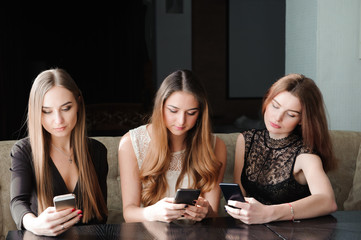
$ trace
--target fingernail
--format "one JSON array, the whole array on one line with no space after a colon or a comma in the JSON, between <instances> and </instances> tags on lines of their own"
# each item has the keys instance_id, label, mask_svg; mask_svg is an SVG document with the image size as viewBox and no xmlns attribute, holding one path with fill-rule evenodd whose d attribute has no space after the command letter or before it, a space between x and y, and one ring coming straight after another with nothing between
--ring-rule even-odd
<instances>
[{"instance_id":1,"label":"fingernail","mask_svg":"<svg viewBox=\"0 0 361 240\"><path fill-rule=\"evenodd\" d=\"M79 219L83 218L82 217L82 215L79 215Z\"/></svg>"},{"instance_id":2,"label":"fingernail","mask_svg":"<svg viewBox=\"0 0 361 240\"><path fill-rule=\"evenodd\" d=\"M188 206L187 203L184 207L185 208L189 207Z\"/></svg>"},{"instance_id":3,"label":"fingernail","mask_svg":"<svg viewBox=\"0 0 361 240\"><path fill-rule=\"evenodd\" d=\"M72 211L73 213L75 210L75 208L73 208Z\"/></svg>"},{"instance_id":4,"label":"fingernail","mask_svg":"<svg viewBox=\"0 0 361 240\"><path fill-rule=\"evenodd\" d=\"M227 211L226 207L225 206L224 209L226 213Z\"/></svg>"},{"instance_id":5,"label":"fingernail","mask_svg":"<svg viewBox=\"0 0 361 240\"><path fill-rule=\"evenodd\" d=\"M196 204L196 200L193 200L192 203L195 204Z\"/></svg>"},{"instance_id":6,"label":"fingernail","mask_svg":"<svg viewBox=\"0 0 361 240\"><path fill-rule=\"evenodd\" d=\"M82 214L83 213L81 209L80 211L79 209L78 214Z\"/></svg>"}]
</instances>

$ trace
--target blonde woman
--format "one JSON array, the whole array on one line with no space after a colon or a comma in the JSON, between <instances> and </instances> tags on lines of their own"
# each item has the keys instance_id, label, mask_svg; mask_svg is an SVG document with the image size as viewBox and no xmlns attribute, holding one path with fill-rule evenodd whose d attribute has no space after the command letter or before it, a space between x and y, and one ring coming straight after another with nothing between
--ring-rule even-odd
<instances>
[{"instance_id":1,"label":"blonde woman","mask_svg":"<svg viewBox=\"0 0 361 240\"><path fill-rule=\"evenodd\" d=\"M85 108L82 95L76 84L69 74L64 69L51 69L41 72L34 80L29 97L27 127L28 125L28 137L20 140L13 146L11 153L12 160L11 167L11 212L18 229L25 229L37 235L55 236L60 234L76 224L106 223L107 217L107 189L106 180L108 172L107 151L104 145L97 141L86 137L85 116ZM53 203L53 196L71 193L76 194L77 206L75 210L71 208L56 212Z\"/></svg>"},{"instance_id":2,"label":"blonde woman","mask_svg":"<svg viewBox=\"0 0 361 240\"><path fill-rule=\"evenodd\" d=\"M226 162L226 147L222 140L212 134L209 116L209 109L204 88L191 71L187 70L179 70L169 75L162 83L155 97L154 107L150 123L139 127L130 131L122 137L119 146L119 163L124 217L127 222L144 221L159 221L170 222L179 218L185 218L190 220L199 221L207 217L216 216L218 211L220 196L220 189L218 185L223 178ZM194 205L177 204L173 203L175 192L177 188L192 188L201 190L201 195Z\"/></svg>"}]
</instances>

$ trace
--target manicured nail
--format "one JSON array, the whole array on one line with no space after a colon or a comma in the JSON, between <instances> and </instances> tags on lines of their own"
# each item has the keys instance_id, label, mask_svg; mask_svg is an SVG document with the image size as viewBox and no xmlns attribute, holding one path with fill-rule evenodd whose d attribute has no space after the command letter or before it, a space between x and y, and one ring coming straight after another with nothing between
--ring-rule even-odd
<instances>
[{"instance_id":1,"label":"manicured nail","mask_svg":"<svg viewBox=\"0 0 361 240\"><path fill-rule=\"evenodd\" d=\"M188 206L187 203L184 207L185 208L189 207Z\"/></svg>"},{"instance_id":2,"label":"manicured nail","mask_svg":"<svg viewBox=\"0 0 361 240\"><path fill-rule=\"evenodd\" d=\"M79 209L78 214L82 214L83 213L81 209L80 211Z\"/></svg>"},{"instance_id":3,"label":"manicured nail","mask_svg":"<svg viewBox=\"0 0 361 240\"><path fill-rule=\"evenodd\" d=\"M82 215L77 216L79 217L80 220L82 217Z\"/></svg>"},{"instance_id":4,"label":"manicured nail","mask_svg":"<svg viewBox=\"0 0 361 240\"><path fill-rule=\"evenodd\" d=\"M73 208L72 211L73 213L75 210L75 208Z\"/></svg>"},{"instance_id":5,"label":"manicured nail","mask_svg":"<svg viewBox=\"0 0 361 240\"><path fill-rule=\"evenodd\" d=\"M195 204L196 204L196 200L193 200L192 203Z\"/></svg>"},{"instance_id":6,"label":"manicured nail","mask_svg":"<svg viewBox=\"0 0 361 240\"><path fill-rule=\"evenodd\" d=\"M224 209L226 213L227 211L226 207L225 206Z\"/></svg>"}]
</instances>

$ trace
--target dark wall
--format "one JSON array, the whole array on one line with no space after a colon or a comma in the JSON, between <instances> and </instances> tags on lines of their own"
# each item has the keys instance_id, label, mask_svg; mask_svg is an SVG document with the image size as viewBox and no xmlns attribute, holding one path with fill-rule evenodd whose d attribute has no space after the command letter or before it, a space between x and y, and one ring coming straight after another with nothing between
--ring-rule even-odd
<instances>
[{"instance_id":1,"label":"dark wall","mask_svg":"<svg viewBox=\"0 0 361 240\"><path fill-rule=\"evenodd\" d=\"M227 44L228 40L228 30L227 26L228 22L227 18L228 16L228 1L210 0L198 0L192 2L192 34L193 38L192 47L192 53L193 69L204 82L208 92L213 113L213 120L216 132L225 130L219 126L225 125L232 125L236 119L243 115L247 116L248 118L258 120L260 116L262 98L246 98L232 99L228 98L228 48Z\"/></svg>"},{"instance_id":2,"label":"dark wall","mask_svg":"<svg viewBox=\"0 0 361 240\"><path fill-rule=\"evenodd\" d=\"M13 9L0 8L0 94L1 98L0 139L17 139L23 136L25 128L20 128L25 121L28 96L32 82L39 72L51 67L63 67L71 74L83 92L90 114L91 126L96 126L90 132L96 135L117 135L123 133L128 128L140 123L138 115L139 111L149 112L151 107L156 84L153 77L155 68L150 60L145 41L145 26L150 25L145 18L146 13L153 10L143 4L142 0L123 1L121 7L104 4L79 8L57 6L47 10L30 10L24 6ZM192 68L204 83L208 92L215 131L229 131L219 127L233 124L236 119L244 115L252 119L259 120L262 98L251 98L229 99L228 94L228 19L228 0L197 0L192 2ZM119 119L123 115L127 119ZM119 122L125 123L119 127Z\"/></svg>"},{"instance_id":3,"label":"dark wall","mask_svg":"<svg viewBox=\"0 0 361 240\"><path fill-rule=\"evenodd\" d=\"M85 99L85 104L113 103L117 102L149 104L152 84L151 74L149 70L150 62L146 48L144 32L144 25L146 9L141 0L123 1L121 7L104 4L78 7L62 5L52 6L47 9L28 8L22 5L16 8L0 10L1 19L0 56L0 90L1 100L0 139L16 139L24 135L24 128L19 132L25 120L28 97L32 82L38 73L48 68L57 67L65 68L73 77L82 91Z\"/></svg>"}]
</instances>

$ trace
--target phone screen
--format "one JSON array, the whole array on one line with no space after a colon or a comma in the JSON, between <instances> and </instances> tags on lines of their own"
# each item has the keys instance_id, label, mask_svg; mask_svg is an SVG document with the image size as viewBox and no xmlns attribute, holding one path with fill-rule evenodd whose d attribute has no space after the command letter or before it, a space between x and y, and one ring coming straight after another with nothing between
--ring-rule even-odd
<instances>
[{"instance_id":1,"label":"phone screen","mask_svg":"<svg viewBox=\"0 0 361 240\"><path fill-rule=\"evenodd\" d=\"M200 194L200 190L198 189L178 189L175 196L175 199L174 203L182 203L190 205L194 205L193 201L198 199L198 198Z\"/></svg>"},{"instance_id":2,"label":"phone screen","mask_svg":"<svg viewBox=\"0 0 361 240\"><path fill-rule=\"evenodd\" d=\"M218 184L220 185L223 195L227 202L229 201L227 200L233 200L238 201L245 202L242 192L239 185L235 183L222 183Z\"/></svg>"}]
</instances>

